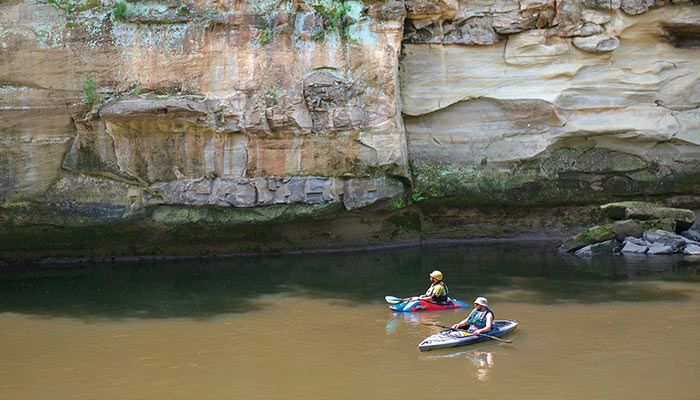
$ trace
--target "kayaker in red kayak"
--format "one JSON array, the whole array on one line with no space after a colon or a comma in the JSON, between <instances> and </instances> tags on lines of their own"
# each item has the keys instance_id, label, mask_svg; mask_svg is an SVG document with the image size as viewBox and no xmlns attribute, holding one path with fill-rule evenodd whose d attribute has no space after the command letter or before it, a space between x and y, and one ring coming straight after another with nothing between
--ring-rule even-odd
<instances>
[{"instance_id":1,"label":"kayaker in red kayak","mask_svg":"<svg viewBox=\"0 0 700 400\"><path fill-rule=\"evenodd\" d=\"M451 326L455 329L467 329L469 333L476 335L488 332L492 329L494 319L494 315L491 309L488 308L488 300L484 297L479 297L474 300L475 308L470 313L467 318Z\"/></svg>"},{"instance_id":2,"label":"kayaker in red kayak","mask_svg":"<svg viewBox=\"0 0 700 400\"><path fill-rule=\"evenodd\" d=\"M447 286L443 281L443 275L439 270L435 270L429 274L431 285L424 295L412 297L404 300L407 301L414 301L418 300L429 301L438 304L445 304L448 300L448 290Z\"/></svg>"}]
</instances>

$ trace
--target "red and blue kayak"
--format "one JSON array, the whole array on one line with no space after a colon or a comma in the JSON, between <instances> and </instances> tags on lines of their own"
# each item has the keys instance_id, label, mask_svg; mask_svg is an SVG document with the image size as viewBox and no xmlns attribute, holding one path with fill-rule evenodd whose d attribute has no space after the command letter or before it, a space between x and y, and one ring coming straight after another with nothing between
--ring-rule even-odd
<instances>
[{"instance_id":1,"label":"red and blue kayak","mask_svg":"<svg viewBox=\"0 0 700 400\"><path fill-rule=\"evenodd\" d=\"M469 305L459 300L448 298L448 301L440 304L427 301L419 300L408 301L389 305L390 309L396 312L411 312L434 311L462 308L467 308Z\"/></svg>"}]
</instances>

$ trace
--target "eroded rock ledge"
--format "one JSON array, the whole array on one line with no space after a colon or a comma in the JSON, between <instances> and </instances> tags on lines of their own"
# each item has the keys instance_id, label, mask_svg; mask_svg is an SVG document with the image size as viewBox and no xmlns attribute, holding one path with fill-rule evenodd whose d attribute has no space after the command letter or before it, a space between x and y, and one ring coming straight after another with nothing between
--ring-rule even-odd
<instances>
[{"instance_id":1,"label":"eroded rock ledge","mask_svg":"<svg viewBox=\"0 0 700 400\"><path fill-rule=\"evenodd\" d=\"M477 3L460 0L434 0L430 1L407 1L407 18L404 42L411 44L436 44L491 45L507 38L508 35L538 29L540 35L548 37L573 38L572 44L581 50L595 53L614 51L619 45L619 26L615 26L619 10L630 16L643 14L654 8L672 5L694 4L693 0L615 0L611 1L583 0L512 0L479 2ZM670 37L697 38L697 25L692 23L668 25L664 29ZM673 29L682 31L682 35L674 35ZM677 45L684 41L676 40Z\"/></svg>"},{"instance_id":2,"label":"eroded rock ledge","mask_svg":"<svg viewBox=\"0 0 700 400\"><path fill-rule=\"evenodd\" d=\"M697 193L700 189L700 96L700 71L697 67L700 8L695 2L613 1L524 1L472 2L468 1L409 1L402 64L402 96L410 160L414 167L414 191L421 197L459 198L478 205L493 201L534 204L570 202L595 202L668 193Z\"/></svg>"}]
</instances>

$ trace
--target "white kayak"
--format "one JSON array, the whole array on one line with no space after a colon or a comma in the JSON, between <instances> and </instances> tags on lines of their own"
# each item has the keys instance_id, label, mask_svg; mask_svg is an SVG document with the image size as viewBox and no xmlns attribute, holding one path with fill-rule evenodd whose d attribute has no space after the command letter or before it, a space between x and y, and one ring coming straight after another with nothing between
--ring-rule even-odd
<instances>
[{"instance_id":1,"label":"white kayak","mask_svg":"<svg viewBox=\"0 0 700 400\"><path fill-rule=\"evenodd\" d=\"M488 340L494 340L490 337L499 337L507 334L511 332L517 327L518 323L514 320L495 320L492 329L484 335L473 335L464 330L445 330L425 338L419 345L419 351L429 351L437 349L448 348L463 346L472 344Z\"/></svg>"}]
</instances>

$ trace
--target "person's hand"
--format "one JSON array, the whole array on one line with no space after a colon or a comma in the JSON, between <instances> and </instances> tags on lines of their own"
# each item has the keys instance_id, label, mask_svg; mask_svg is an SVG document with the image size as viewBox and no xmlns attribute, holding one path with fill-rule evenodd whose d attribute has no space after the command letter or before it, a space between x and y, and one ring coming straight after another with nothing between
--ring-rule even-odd
<instances>
[{"instance_id":1,"label":"person's hand","mask_svg":"<svg viewBox=\"0 0 700 400\"><path fill-rule=\"evenodd\" d=\"M459 329L459 325L458 323L451 326L453 329Z\"/></svg>"}]
</instances>

